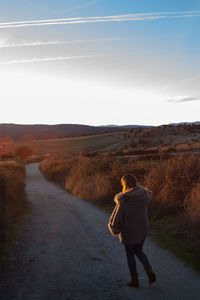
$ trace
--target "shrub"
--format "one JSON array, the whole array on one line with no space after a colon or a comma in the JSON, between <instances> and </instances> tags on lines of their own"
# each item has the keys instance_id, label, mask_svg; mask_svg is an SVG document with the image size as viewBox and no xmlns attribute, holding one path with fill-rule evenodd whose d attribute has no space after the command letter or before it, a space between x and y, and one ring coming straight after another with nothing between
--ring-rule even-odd
<instances>
[{"instance_id":1,"label":"shrub","mask_svg":"<svg viewBox=\"0 0 200 300\"><path fill-rule=\"evenodd\" d=\"M1 157L3 160L6 159L11 159L12 158L13 160L14 154L11 152L5 152L7 153L3 153Z\"/></svg>"},{"instance_id":2,"label":"shrub","mask_svg":"<svg viewBox=\"0 0 200 300\"><path fill-rule=\"evenodd\" d=\"M185 196L190 192L193 187L200 177L200 172L199 174L200 166L200 158L196 156L192 155L181 155L177 157L171 158L164 162L152 169L145 179L146 185L153 191L154 197L154 201L162 203L167 203L176 207L183 208Z\"/></svg>"},{"instance_id":3,"label":"shrub","mask_svg":"<svg viewBox=\"0 0 200 300\"><path fill-rule=\"evenodd\" d=\"M31 156L33 152L32 149L27 146L23 146L16 148L15 151L16 156L22 159L25 159Z\"/></svg>"},{"instance_id":4,"label":"shrub","mask_svg":"<svg viewBox=\"0 0 200 300\"><path fill-rule=\"evenodd\" d=\"M58 159L49 159L42 161L42 163L40 165L40 170L44 173L45 177L49 180L55 181L57 182L65 180L65 177L68 175L69 171L73 166L75 162L75 160L73 159L69 159L62 158Z\"/></svg>"},{"instance_id":5,"label":"shrub","mask_svg":"<svg viewBox=\"0 0 200 300\"><path fill-rule=\"evenodd\" d=\"M16 194L18 190L19 190L24 188L25 170L24 166L21 164L15 161L11 161L7 162L0 162L0 178L1 182L3 182L6 194L6 197L9 198Z\"/></svg>"},{"instance_id":6,"label":"shrub","mask_svg":"<svg viewBox=\"0 0 200 300\"><path fill-rule=\"evenodd\" d=\"M0 162L0 201L5 201L6 205L5 206L5 211L1 211L1 217L3 216L7 226L9 227L12 223L14 219L22 213L25 207L25 200L24 189L25 169L23 165L18 162L14 161L7 162Z\"/></svg>"},{"instance_id":7,"label":"shrub","mask_svg":"<svg viewBox=\"0 0 200 300\"><path fill-rule=\"evenodd\" d=\"M122 174L122 170L120 168L120 163L115 159L103 155L99 155L94 158L83 157L79 157L79 158L71 169L66 179L66 189L78 196L85 199L92 200L97 200L105 198L109 198L111 195L113 196L114 189L120 190L120 178L118 178L117 174Z\"/></svg>"},{"instance_id":8,"label":"shrub","mask_svg":"<svg viewBox=\"0 0 200 300\"><path fill-rule=\"evenodd\" d=\"M196 221L200 222L200 181L198 181L194 187L192 189L187 195L185 198L184 202L184 206L191 219L195 220Z\"/></svg>"}]
</instances>

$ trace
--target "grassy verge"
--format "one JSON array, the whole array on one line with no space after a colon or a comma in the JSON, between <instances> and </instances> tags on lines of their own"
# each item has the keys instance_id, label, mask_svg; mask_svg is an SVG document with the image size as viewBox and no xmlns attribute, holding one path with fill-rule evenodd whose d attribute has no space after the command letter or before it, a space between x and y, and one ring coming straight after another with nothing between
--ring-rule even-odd
<instances>
[{"instance_id":1,"label":"grassy verge","mask_svg":"<svg viewBox=\"0 0 200 300\"><path fill-rule=\"evenodd\" d=\"M176 257L180 259L188 266L199 272L200 272L200 260L199 256L200 250L200 239L197 240L197 236L199 236L199 231L192 230L194 231L189 234L188 229L184 226L177 227L177 219L185 217L180 215L174 214L176 215L161 217L163 218L150 218L151 236L152 240L153 240L159 245L163 248L168 250L173 253Z\"/></svg>"}]
</instances>

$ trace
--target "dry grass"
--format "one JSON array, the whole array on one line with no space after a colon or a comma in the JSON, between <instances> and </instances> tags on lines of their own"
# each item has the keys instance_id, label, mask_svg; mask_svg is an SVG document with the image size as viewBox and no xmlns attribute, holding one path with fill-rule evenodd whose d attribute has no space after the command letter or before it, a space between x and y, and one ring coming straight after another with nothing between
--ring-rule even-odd
<instances>
[{"instance_id":1,"label":"dry grass","mask_svg":"<svg viewBox=\"0 0 200 300\"><path fill-rule=\"evenodd\" d=\"M185 209L186 210L188 214L191 219L197 222L199 222L200 214L200 177L194 186L191 190L186 196L184 201L184 205Z\"/></svg>"},{"instance_id":2,"label":"dry grass","mask_svg":"<svg viewBox=\"0 0 200 300\"><path fill-rule=\"evenodd\" d=\"M101 199L106 196L110 193L112 194L115 189L119 190L119 185L120 181L116 174L123 173L117 160L118 159L112 159L105 156L99 155L89 158L82 155L75 159L66 159L46 160L40 164L40 168L47 178L54 181L59 181L63 183L66 178L65 186L67 190L76 195L85 199L94 200ZM117 177L117 183L115 182Z\"/></svg>"},{"instance_id":3,"label":"dry grass","mask_svg":"<svg viewBox=\"0 0 200 300\"><path fill-rule=\"evenodd\" d=\"M23 205L22 204L24 201L24 187L25 171L25 167L19 162L14 161L11 161L7 162L0 162L0 180L1 184L0 193L0 201L1 201L5 200L6 206L5 219L8 225L11 222L13 218L19 214L21 209Z\"/></svg>"},{"instance_id":4,"label":"dry grass","mask_svg":"<svg viewBox=\"0 0 200 300\"><path fill-rule=\"evenodd\" d=\"M7 162L0 162L0 180L4 182L5 187L6 195L7 198L12 197L12 195L16 194L16 192L20 189L24 187L25 171L25 167L19 162L13 161L9 161Z\"/></svg>"},{"instance_id":5,"label":"dry grass","mask_svg":"<svg viewBox=\"0 0 200 300\"><path fill-rule=\"evenodd\" d=\"M79 197L92 201L103 200L109 202L115 194L121 190L121 186L120 179L123 174L129 172L135 174L139 181L153 191L153 196L152 206L154 211L159 215L161 215L180 209L187 211L192 216L200 216L199 187L198 183L200 180L200 156L186 154L174 157L167 160L139 160L119 159L112 157L98 154L100 155L91 158L82 156L72 160L66 159L49 160L45 161L41 164L41 169L47 178L51 180L65 182L65 188Z\"/></svg>"},{"instance_id":6,"label":"dry grass","mask_svg":"<svg viewBox=\"0 0 200 300\"><path fill-rule=\"evenodd\" d=\"M65 179L68 174L69 176L69 172L76 162L76 159L69 159L63 158L59 158L57 159L49 159L42 161L40 165L40 169L48 180L51 180L57 182L65 182Z\"/></svg>"},{"instance_id":7,"label":"dry grass","mask_svg":"<svg viewBox=\"0 0 200 300\"><path fill-rule=\"evenodd\" d=\"M159 208L164 211L164 207L174 210L175 209L182 209L189 206L190 199L190 195L193 189L196 184L200 179L200 157L193 155L185 155L187 154L174 157L162 162L151 170L149 174L146 175L145 180L145 185L153 191L154 199L154 203L156 206L160 205ZM200 201L199 204L200 207Z\"/></svg>"},{"instance_id":8,"label":"dry grass","mask_svg":"<svg viewBox=\"0 0 200 300\"><path fill-rule=\"evenodd\" d=\"M124 173L131 172L135 174L140 182L143 182L145 174L147 174L153 166L157 164L155 161L131 161L125 158L120 159L113 157L98 154L94 157L86 157L81 155L75 159L68 159L64 158L56 159L51 159L43 161L40 165L41 170L48 179L58 182L65 182L65 188L72 193L81 198L88 200L110 202L116 192L121 192L121 184L120 179Z\"/></svg>"},{"instance_id":9,"label":"dry grass","mask_svg":"<svg viewBox=\"0 0 200 300\"><path fill-rule=\"evenodd\" d=\"M7 162L0 162L0 241L1 245L0 250L0 270L6 263L6 259L9 249L12 244L15 237L15 233L18 227L18 223L23 219L23 217L27 211L28 207L25 195L24 189L25 169L23 165L19 162L13 161Z\"/></svg>"}]
</instances>

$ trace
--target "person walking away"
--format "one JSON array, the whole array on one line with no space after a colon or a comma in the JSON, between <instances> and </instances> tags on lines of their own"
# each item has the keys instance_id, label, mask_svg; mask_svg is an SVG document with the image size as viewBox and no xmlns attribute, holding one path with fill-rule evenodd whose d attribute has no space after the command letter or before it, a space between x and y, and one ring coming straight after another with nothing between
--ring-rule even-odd
<instances>
[{"instance_id":1,"label":"person walking away","mask_svg":"<svg viewBox=\"0 0 200 300\"><path fill-rule=\"evenodd\" d=\"M149 227L148 224L147 209L149 201L152 199L152 192L137 183L137 179L134 175L130 174L125 174L121 179L121 183L123 188L121 193L115 195L114 200L116 204L114 209L109 219L108 227L110 231L113 236L119 236L120 243L124 245L127 258L128 267L130 271L131 279L127 284L128 286L139 287L139 282L137 268L135 257L136 256L142 264L148 276L150 284L156 281L156 276L151 267L149 260L143 251L143 245L148 232Z\"/></svg>"}]
</instances>

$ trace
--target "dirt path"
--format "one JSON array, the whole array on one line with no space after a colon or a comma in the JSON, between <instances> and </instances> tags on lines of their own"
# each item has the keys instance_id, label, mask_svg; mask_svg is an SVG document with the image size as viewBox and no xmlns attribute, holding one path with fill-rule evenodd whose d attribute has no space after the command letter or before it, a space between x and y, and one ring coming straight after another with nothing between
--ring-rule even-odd
<instances>
[{"instance_id":1,"label":"dirt path","mask_svg":"<svg viewBox=\"0 0 200 300\"><path fill-rule=\"evenodd\" d=\"M6 270L0 277L0 300L10 299L37 300L91 300L126 300L133 299L138 300L142 299L167 300L187 299L198 300L200 293L200 276L186 267L169 253L162 250L149 240L146 241L145 249L158 276L158 282L152 286L148 285L146 275L139 265L140 283L140 289L128 288L125 283L129 276L124 250L118 241L109 234L107 227L108 216L103 212L89 204L74 197L55 185L46 181L38 169L38 164L27 165L27 195L30 202L31 211L26 220L25 224L18 234L14 248L10 255Z\"/></svg>"}]
</instances>

